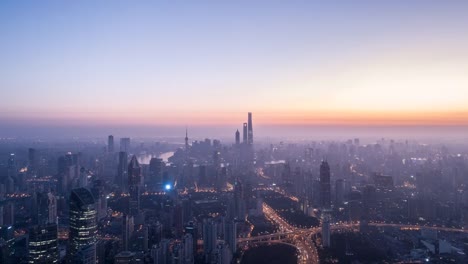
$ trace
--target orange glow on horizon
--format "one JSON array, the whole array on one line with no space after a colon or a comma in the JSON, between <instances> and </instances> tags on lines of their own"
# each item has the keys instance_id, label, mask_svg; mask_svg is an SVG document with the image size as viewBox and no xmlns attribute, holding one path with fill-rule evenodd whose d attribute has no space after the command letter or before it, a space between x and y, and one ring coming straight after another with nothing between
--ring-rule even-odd
<instances>
[{"instance_id":1,"label":"orange glow on horizon","mask_svg":"<svg viewBox=\"0 0 468 264\"><path fill-rule=\"evenodd\" d=\"M353 125L358 126L369 125L374 126L397 125L410 126L425 125L458 126L468 125L468 110L462 111L433 112L399 111L357 111L335 110L329 111L322 110L318 111L252 111L255 125ZM210 125L239 125L247 121L247 112L227 112L223 111L217 112L178 112L174 113L156 112L134 112L106 113L98 112L62 113L58 112L54 113L16 114L14 116L0 117L2 119L17 123L44 124L79 125L133 125L152 126L156 125L169 126L178 126L193 125L197 126Z\"/></svg>"}]
</instances>

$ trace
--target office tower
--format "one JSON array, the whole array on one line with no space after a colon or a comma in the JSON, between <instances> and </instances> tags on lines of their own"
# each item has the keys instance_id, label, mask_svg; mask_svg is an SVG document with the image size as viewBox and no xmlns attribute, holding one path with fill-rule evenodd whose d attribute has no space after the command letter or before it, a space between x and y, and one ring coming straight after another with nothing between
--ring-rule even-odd
<instances>
[{"instance_id":1,"label":"office tower","mask_svg":"<svg viewBox=\"0 0 468 264\"><path fill-rule=\"evenodd\" d=\"M86 171L84 167L81 167L79 175L79 187L87 187L88 185L88 176Z\"/></svg>"},{"instance_id":2,"label":"office tower","mask_svg":"<svg viewBox=\"0 0 468 264\"><path fill-rule=\"evenodd\" d=\"M57 223L57 200L55 196L51 193L50 192L48 193L38 193L37 196L37 208L35 208L35 209L37 213L37 223L40 225L50 224L53 223Z\"/></svg>"},{"instance_id":3,"label":"office tower","mask_svg":"<svg viewBox=\"0 0 468 264\"><path fill-rule=\"evenodd\" d=\"M185 234L189 234L192 236L192 240L193 244L192 247L193 253L192 253L194 257L197 253L197 248L198 234L198 230L197 226L194 222L190 221L185 227Z\"/></svg>"},{"instance_id":4,"label":"office tower","mask_svg":"<svg viewBox=\"0 0 468 264\"><path fill-rule=\"evenodd\" d=\"M236 130L235 135L235 143L236 145L240 144L240 134L239 130Z\"/></svg>"},{"instance_id":5,"label":"office tower","mask_svg":"<svg viewBox=\"0 0 468 264\"><path fill-rule=\"evenodd\" d=\"M330 247L330 221L328 216L325 216L322 223L322 243L323 247Z\"/></svg>"},{"instance_id":6,"label":"office tower","mask_svg":"<svg viewBox=\"0 0 468 264\"><path fill-rule=\"evenodd\" d=\"M337 205L341 205L344 201L345 187L345 181L342 179L337 179L335 185L335 200Z\"/></svg>"},{"instance_id":7,"label":"office tower","mask_svg":"<svg viewBox=\"0 0 468 264\"><path fill-rule=\"evenodd\" d=\"M127 154L128 153L120 151L122 152L119 152L119 159L117 171L117 174L115 182L121 189L125 190L127 185Z\"/></svg>"},{"instance_id":8,"label":"office tower","mask_svg":"<svg viewBox=\"0 0 468 264\"><path fill-rule=\"evenodd\" d=\"M216 249L217 235L217 227L216 222L211 219L204 219L203 224L203 245L204 249L205 257L207 260L211 259L212 254L214 254Z\"/></svg>"},{"instance_id":9,"label":"office tower","mask_svg":"<svg viewBox=\"0 0 468 264\"><path fill-rule=\"evenodd\" d=\"M216 246L216 262L214 263L221 264L230 264L232 260L232 253L227 245L223 242L222 242Z\"/></svg>"},{"instance_id":10,"label":"office tower","mask_svg":"<svg viewBox=\"0 0 468 264\"><path fill-rule=\"evenodd\" d=\"M32 148L29 148L28 151L28 173L31 174L31 175L36 173L38 168L38 160L37 153L36 149Z\"/></svg>"},{"instance_id":11,"label":"office tower","mask_svg":"<svg viewBox=\"0 0 468 264\"><path fill-rule=\"evenodd\" d=\"M128 182L129 196L130 194L129 201L129 215L134 216L138 215L140 206L140 196L141 174L141 168L139 164L135 155L133 155L131 160L128 166Z\"/></svg>"},{"instance_id":12,"label":"office tower","mask_svg":"<svg viewBox=\"0 0 468 264\"><path fill-rule=\"evenodd\" d=\"M170 246L171 240L165 239L164 239L158 244L153 246L151 250L151 255L154 262L152 263L157 264L165 264L170 263Z\"/></svg>"},{"instance_id":13,"label":"office tower","mask_svg":"<svg viewBox=\"0 0 468 264\"><path fill-rule=\"evenodd\" d=\"M252 114L250 111L248 114L248 141L249 145L252 145L253 143L253 129L252 118Z\"/></svg>"},{"instance_id":14,"label":"office tower","mask_svg":"<svg viewBox=\"0 0 468 264\"><path fill-rule=\"evenodd\" d=\"M120 141L120 151L123 152L128 152L130 148L130 138L121 138Z\"/></svg>"},{"instance_id":15,"label":"office tower","mask_svg":"<svg viewBox=\"0 0 468 264\"><path fill-rule=\"evenodd\" d=\"M114 151L114 139L113 135L109 135L108 138L108 144L107 149L108 153L113 153Z\"/></svg>"},{"instance_id":16,"label":"office tower","mask_svg":"<svg viewBox=\"0 0 468 264\"><path fill-rule=\"evenodd\" d=\"M122 250L125 251L129 250L129 246L128 248L130 237L132 236L134 229L134 219L132 216L126 215L124 214L122 217Z\"/></svg>"},{"instance_id":17,"label":"office tower","mask_svg":"<svg viewBox=\"0 0 468 264\"><path fill-rule=\"evenodd\" d=\"M58 242L57 236L58 234L57 226L56 222L51 224L41 225L29 228L28 256L28 263L33 264L49 264L58 263L59 259Z\"/></svg>"},{"instance_id":18,"label":"office tower","mask_svg":"<svg viewBox=\"0 0 468 264\"><path fill-rule=\"evenodd\" d=\"M171 263L176 264L184 264L184 246L180 241L179 243L178 241L174 243L172 249L172 258Z\"/></svg>"},{"instance_id":19,"label":"office tower","mask_svg":"<svg viewBox=\"0 0 468 264\"><path fill-rule=\"evenodd\" d=\"M182 233L184 228L183 224L183 220L184 216L183 215L183 210L182 203L180 200L176 202L173 208L173 223L175 231L175 235L178 237L182 236Z\"/></svg>"},{"instance_id":20,"label":"office tower","mask_svg":"<svg viewBox=\"0 0 468 264\"><path fill-rule=\"evenodd\" d=\"M246 203L244 197L244 190L242 182L238 179L234 182L234 203L235 217L239 220L244 220L246 216Z\"/></svg>"},{"instance_id":21,"label":"office tower","mask_svg":"<svg viewBox=\"0 0 468 264\"><path fill-rule=\"evenodd\" d=\"M105 184L103 180L95 180L93 183L93 188L92 186L91 191L95 199L95 201L97 212L98 220L99 220L107 216L107 200L105 188Z\"/></svg>"},{"instance_id":22,"label":"office tower","mask_svg":"<svg viewBox=\"0 0 468 264\"><path fill-rule=\"evenodd\" d=\"M330 176L330 169L329 165L326 161L322 161L320 168L320 185L321 201L322 209L330 209L331 207L331 196L330 191L331 193Z\"/></svg>"},{"instance_id":23,"label":"office tower","mask_svg":"<svg viewBox=\"0 0 468 264\"><path fill-rule=\"evenodd\" d=\"M186 129L185 144L185 149L187 152L189 147L188 140L189 140L188 137L188 129Z\"/></svg>"},{"instance_id":24,"label":"office tower","mask_svg":"<svg viewBox=\"0 0 468 264\"><path fill-rule=\"evenodd\" d=\"M247 136L248 131L248 127L247 123L243 123L243 143L246 144L248 143L248 134Z\"/></svg>"},{"instance_id":25,"label":"office tower","mask_svg":"<svg viewBox=\"0 0 468 264\"><path fill-rule=\"evenodd\" d=\"M224 239L225 241L228 245L230 249L233 254L236 253L237 249L237 224L235 220L229 220L225 225Z\"/></svg>"},{"instance_id":26,"label":"office tower","mask_svg":"<svg viewBox=\"0 0 468 264\"><path fill-rule=\"evenodd\" d=\"M148 182L151 187L155 188L159 188L162 186L163 182L162 175L163 177L163 169L165 165L162 159L158 158L153 158L150 160L149 167L149 177Z\"/></svg>"},{"instance_id":27,"label":"office tower","mask_svg":"<svg viewBox=\"0 0 468 264\"><path fill-rule=\"evenodd\" d=\"M95 245L97 238L97 212L95 206L95 201L91 192L85 188L78 188L72 190L69 203L69 220L70 229L69 233L70 249L69 255L70 255L72 263L95 263L96 255Z\"/></svg>"},{"instance_id":28,"label":"office tower","mask_svg":"<svg viewBox=\"0 0 468 264\"><path fill-rule=\"evenodd\" d=\"M194 263L194 252L193 247L194 243L193 238L191 234L186 234L183 236L184 254L184 261L181 263L188 264Z\"/></svg>"},{"instance_id":29,"label":"office tower","mask_svg":"<svg viewBox=\"0 0 468 264\"><path fill-rule=\"evenodd\" d=\"M125 251L118 253L114 258L114 263L117 264L130 264L137 263L135 259L136 255L134 252L126 251Z\"/></svg>"},{"instance_id":30,"label":"office tower","mask_svg":"<svg viewBox=\"0 0 468 264\"><path fill-rule=\"evenodd\" d=\"M7 166L7 177L16 177L18 172L17 169L15 155L14 153L11 153L8 159Z\"/></svg>"},{"instance_id":31,"label":"office tower","mask_svg":"<svg viewBox=\"0 0 468 264\"><path fill-rule=\"evenodd\" d=\"M13 226L15 223L15 210L14 203L12 202L7 202L7 203L3 205L3 213L4 214L0 215L1 218L3 215L3 225L6 226Z\"/></svg>"}]
</instances>

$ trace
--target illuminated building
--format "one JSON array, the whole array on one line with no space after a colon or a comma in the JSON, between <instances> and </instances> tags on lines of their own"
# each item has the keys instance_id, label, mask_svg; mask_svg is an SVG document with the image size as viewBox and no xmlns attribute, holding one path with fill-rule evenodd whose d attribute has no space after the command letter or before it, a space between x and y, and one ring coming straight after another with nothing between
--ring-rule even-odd
<instances>
[{"instance_id":1,"label":"illuminated building","mask_svg":"<svg viewBox=\"0 0 468 264\"><path fill-rule=\"evenodd\" d=\"M59 259L57 234L58 236L57 224L53 223L48 225L35 226L29 229L28 256L28 263L33 264L41 264L58 263Z\"/></svg>"},{"instance_id":2,"label":"illuminated building","mask_svg":"<svg viewBox=\"0 0 468 264\"><path fill-rule=\"evenodd\" d=\"M97 211L95 207L95 201L91 192L85 188L72 189L70 198L69 211L70 230L69 234L70 246L70 255L73 259L74 263L95 263L96 256L95 247L97 232Z\"/></svg>"}]
</instances>

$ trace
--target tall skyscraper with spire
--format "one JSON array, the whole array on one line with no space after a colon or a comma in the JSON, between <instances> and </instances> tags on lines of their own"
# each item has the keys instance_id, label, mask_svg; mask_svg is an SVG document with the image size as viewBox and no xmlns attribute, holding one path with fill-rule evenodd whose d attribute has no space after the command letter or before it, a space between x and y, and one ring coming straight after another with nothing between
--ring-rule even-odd
<instances>
[{"instance_id":1,"label":"tall skyscraper with spire","mask_svg":"<svg viewBox=\"0 0 468 264\"><path fill-rule=\"evenodd\" d=\"M236 129L235 136L235 141L236 145L240 144L240 132L237 130Z\"/></svg>"},{"instance_id":2,"label":"tall skyscraper with spire","mask_svg":"<svg viewBox=\"0 0 468 264\"><path fill-rule=\"evenodd\" d=\"M130 194L129 201L129 215L135 216L139 213L140 203L140 195L141 173L141 168L139 163L135 155L134 155L131 160L128 166L128 182L129 196Z\"/></svg>"},{"instance_id":3,"label":"tall skyscraper with spire","mask_svg":"<svg viewBox=\"0 0 468 264\"><path fill-rule=\"evenodd\" d=\"M248 132L248 128L247 123L243 123L243 143L246 144L248 143L248 138L247 134Z\"/></svg>"},{"instance_id":4,"label":"tall skyscraper with spire","mask_svg":"<svg viewBox=\"0 0 468 264\"><path fill-rule=\"evenodd\" d=\"M189 147L188 140L189 140L188 135L188 130L186 127L185 145L185 149L187 152Z\"/></svg>"},{"instance_id":5,"label":"tall skyscraper with spire","mask_svg":"<svg viewBox=\"0 0 468 264\"><path fill-rule=\"evenodd\" d=\"M322 161L320 168L320 194L322 209L331 209L331 193L330 174L330 169L329 165L327 161Z\"/></svg>"},{"instance_id":6,"label":"tall skyscraper with spire","mask_svg":"<svg viewBox=\"0 0 468 264\"><path fill-rule=\"evenodd\" d=\"M253 129L252 118L252 114L250 111L248 114L248 141L249 145L252 145L253 143Z\"/></svg>"}]
</instances>

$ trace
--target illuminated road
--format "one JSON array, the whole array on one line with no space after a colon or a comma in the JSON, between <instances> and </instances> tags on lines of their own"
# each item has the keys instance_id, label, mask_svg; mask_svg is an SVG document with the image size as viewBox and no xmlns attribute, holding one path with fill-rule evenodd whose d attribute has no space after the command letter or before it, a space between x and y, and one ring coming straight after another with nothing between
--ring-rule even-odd
<instances>
[{"instance_id":1,"label":"illuminated road","mask_svg":"<svg viewBox=\"0 0 468 264\"><path fill-rule=\"evenodd\" d=\"M313 263L319 263L319 260L317 250L312 242L310 238L311 232L310 230L306 230L294 227L288 223L282 218L270 207L265 203L263 203L263 211L266 217L275 223L279 228L281 234L286 237L283 239L291 242L291 244L295 245L299 253L298 258L298 263L304 264ZM284 240L277 235L269 238L279 238L276 241Z\"/></svg>"},{"instance_id":2,"label":"illuminated road","mask_svg":"<svg viewBox=\"0 0 468 264\"><path fill-rule=\"evenodd\" d=\"M282 243L294 245L297 249L299 253L298 258L298 263L304 264L313 263L319 263L319 258L317 249L311 239L311 236L317 234L322 231L320 227L311 228L307 229L294 227L288 223L281 217L269 206L265 203L263 203L263 211L266 217L277 225L280 231L272 234L249 237L245 238L238 238L238 243L248 242L253 243ZM402 230L414 230L427 229L439 231L468 233L468 229L464 229L445 227L435 226L417 225L379 222L371 222L366 225L376 227L387 227L398 228ZM359 223L353 223L341 222L339 223L333 223L329 226L331 230L350 230L350 231L359 229Z\"/></svg>"}]
</instances>

